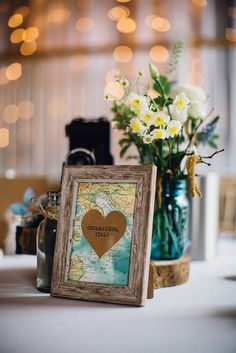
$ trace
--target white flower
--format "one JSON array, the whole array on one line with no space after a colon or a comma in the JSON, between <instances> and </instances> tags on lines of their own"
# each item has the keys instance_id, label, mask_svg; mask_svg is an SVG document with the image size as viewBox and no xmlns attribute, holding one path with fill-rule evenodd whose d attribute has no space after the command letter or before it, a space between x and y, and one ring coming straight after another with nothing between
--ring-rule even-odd
<instances>
[{"instance_id":1,"label":"white flower","mask_svg":"<svg viewBox=\"0 0 236 353\"><path fill-rule=\"evenodd\" d=\"M130 122L130 127L132 131L132 132L137 134L142 135L143 131L144 133L145 128L142 124L138 118L132 118Z\"/></svg>"},{"instance_id":2,"label":"white flower","mask_svg":"<svg viewBox=\"0 0 236 353\"><path fill-rule=\"evenodd\" d=\"M126 88L128 87L130 83L129 82L125 77L124 75L119 72L116 72L115 75L115 82L118 82L121 86Z\"/></svg>"},{"instance_id":3,"label":"white flower","mask_svg":"<svg viewBox=\"0 0 236 353\"><path fill-rule=\"evenodd\" d=\"M148 106L146 97L144 96L140 96L132 92L131 92L127 98L126 102L129 106L130 104L130 109L135 112L135 113L139 115L142 110L148 110Z\"/></svg>"},{"instance_id":4,"label":"white flower","mask_svg":"<svg viewBox=\"0 0 236 353\"><path fill-rule=\"evenodd\" d=\"M171 114L172 119L177 121L181 121L179 122L183 123L187 120L188 116L188 110L186 109L184 109L181 111L177 109L176 108L174 105L169 105L169 109Z\"/></svg>"},{"instance_id":5,"label":"white flower","mask_svg":"<svg viewBox=\"0 0 236 353\"><path fill-rule=\"evenodd\" d=\"M206 103L202 103L202 102L195 100L197 101L191 101L188 111L188 113L190 117L199 118L203 119L207 114L207 107Z\"/></svg>"},{"instance_id":6,"label":"white flower","mask_svg":"<svg viewBox=\"0 0 236 353\"><path fill-rule=\"evenodd\" d=\"M124 78L118 82L120 83L122 87L128 87L129 85L129 81L127 79Z\"/></svg>"},{"instance_id":7,"label":"white flower","mask_svg":"<svg viewBox=\"0 0 236 353\"><path fill-rule=\"evenodd\" d=\"M173 106L175 110L179 112L183 112L183 111L188 109L189 100L185 94L184 92L179 93L181 94L176 95L176 96L173 102Z\"/></svg>"},{"instance_id":8,"label":"white flower","mask_svg":"<svg viewBox=\"0 0 236 353\"><path fill-rule=\"evenodd\" d=\"M186 96L184 92L182 92L177 95L176 96L173 102L173 105L170 105L169 108L171 113L172 119L179 121L183 123L187 120L188 116L188 108L189 100Z\"/></svg>"},{"instance_id":9,"label":"white flower","mask_svg":"<svg viewBox=\"0 0 236 353\"><path fill-rule=\"evenodd\" d=\"M166 126L169 122L170 120L170 116L164 111L160 111L156 113L155 113L153 117L152 124L153 125L156 127L162 126Z\"/></svg>"},{"instance_id":10,"label":"white flower","mask_svg":"<svg viewBox=\"0 0 236 353\"><path fill-rule=\"evenodd\" d=\"M180 131L182 127L182 124L178 121L173 120L171 121L170 122L167 127L167 136L169 137L173 137L179 134Z\"/></svg>"},{"instance_id":11,"label":"white flower","mask_svg":"<svg viewBox=\"0 0 236 353\"><path fill-rule=\"evenodd\" d=\"M207 114L207 95L206 93L201 87L193 85L181 85L172 91L170 95L173 98L180 93L185 93L186 97L189 99L188 114L190 116L196 118L204 118Z\"/></svg>"},{"instance_id":12,"label":"white flower","mask_svg":"<svg viewBox=\"0 0 236 353\"><path fill-rule=\"evenodd\" d=\"M170 94L171 97L174 98L179 94L183 92L189 100L190 102L193 101L199 101L204 102L207 100L207 96L205 92L201 87L193 85L189 85L185 84L186 85L181 85L172 90Z\"/></svg>"},{"instance_id":13,"label":"white flower","mask_svg":"<svg viewBox=\"0 0 236 353\"><path fill-rule=\"evenodd\" d=\"M141 111L140 116L139 115L140 120L148 126L150 126L152 124L153 118L153 113L149 111Z\"/></svg>"},{"instance_id":14,"label":"white flower","mask_svg":"<svg viewBox=\"0 0 236 353\"><path fill-rule=\"evenodd\" d=\"M164 139L167 137L167 133L165 129L154 129L151 134L153 140Z\"/></svg>"},{"instance_id":15,"label":"white flower","mask_svg":"<svg viewBox=\"0 0 236 353\"><path fill-rule=\"evenodd\" d=\"M142 136L143 142L146 144L151 144L153 140L152 134L151 136L149 133L145 132Z\"/></svg>"},{"instance_id":16,"label":"white flower","mask_svg":"<svg viewBox=\"0 0 236 353\"><path fill-rule=\"evenodd\" d=\"M145 75L144 71L139 71L137 74L137 75L139 78L143 78Z\"/></svg>"},{"instance_id":17,"label":"white flower","mask_svg":"<svg viewBox=\"0 0 236 353\"><path fill-rule=\"evenodd\" d=\"M116 71L114 76L115 78L115 80L119 80L120 78L120 77L124 76L120 73L122 72Z\"/></svg>"}]
</instances>

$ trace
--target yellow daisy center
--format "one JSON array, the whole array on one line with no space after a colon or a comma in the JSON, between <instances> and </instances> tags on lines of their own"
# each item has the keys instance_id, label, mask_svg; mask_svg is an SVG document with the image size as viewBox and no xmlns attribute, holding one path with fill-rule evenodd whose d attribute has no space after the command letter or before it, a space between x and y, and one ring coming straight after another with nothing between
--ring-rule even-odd
<instances>
[{"instance_id":1,"label":"yellow daisy center","mask_svg":"<svg viewBox=\"0 0 236 353\"><path fill-rule=\"evenodd\" d=\"M134 131L140 132L141 130L141 129L140 125L136 122L134 122L131 126Z\"/></svg>"},{"instance_id":2,"label":"yellow daisy center","mask_svg":"<svg viewBox=\"0 0 236 353\"><path fill-rule=\"evenodd\" d=\"M163 136L163 132L162 131L158 131L157 133L156 131L156 139L161 139Z\"/></svg>"},{"instance_id":3,"label":"yellow daisy center","mask_svg":"<svg viewBox=\"0 0 236 353\"><path fill-rule=\"evenodd\" d=\"M185 107L185 101L183 99L179 98L176 103L178 108L181 109Z\"/></svg>"},{"instance_id":4,"label":"yellow daisy center","mask_svg":"<svg viewBox=\"0 0 236 353\"><path fill-rule=\"evenodd\" d=\"M135 99L134 101L133 99L133 106L137 108L138 107L140 106L140 100L139 99Z\"/></svg>"},{"instance_id":5,"label":"yellow daisy center","mask_svg":"<svg viewBox=\"0 0 236 353\"><path fill-rule=\"evenodd\" d=\"M178 134L179 130L177 127L172 127L170 130L170 134L173 135L174 135Z\"/></svg>"},{"instance_id":6,"label":"yellow daisy center","mask_svg":"<svg viewBox=\"0 0 236 353\"><path fill-rule=\"evenodd\" d=\"M149 122L151 119L151 115L150 114L146 114L145 116L144 114L144 120L145 122Z\"/></svg>"},{"instance_id":7,"label":"yellow daisy center","mask_svg":"<svg viewBox=\"0 0 236 353\"><path fill-rule=\"evenodd\" d=\"M161 125L165 124L165 123L164 119L160 116L158 116L155 120L155 125Z\"/></svg>"}]
</instances>

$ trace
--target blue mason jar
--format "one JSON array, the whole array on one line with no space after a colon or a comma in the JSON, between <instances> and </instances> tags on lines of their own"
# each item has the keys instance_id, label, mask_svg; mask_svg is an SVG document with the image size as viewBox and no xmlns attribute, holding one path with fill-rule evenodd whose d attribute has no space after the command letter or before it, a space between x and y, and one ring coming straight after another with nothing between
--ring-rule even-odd
<instances>
[{"instance_id":1,"label":"blue mason jar","mask_svg":"<svg viewBox=\"0 0 236 353\"><path fill-rule=\"evenodd\" d=\"M189 232L189 205L188 194L187 179L167 178L163 178L162 185L162 201L159 207L156 199L153 223L153 228L151 252L151 260L168 260L180 258L185 252L189 244L188 236Z\"/></svg>"}]
</instances>

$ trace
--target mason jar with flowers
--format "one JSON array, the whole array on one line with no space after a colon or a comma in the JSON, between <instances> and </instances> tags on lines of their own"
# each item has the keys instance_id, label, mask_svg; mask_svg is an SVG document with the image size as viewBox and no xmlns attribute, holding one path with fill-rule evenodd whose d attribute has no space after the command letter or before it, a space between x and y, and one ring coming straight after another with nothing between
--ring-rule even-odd
<instances>
[{"instance_id":1,"label":"mason jar with flowers","mask_svg":"<svg viewBox=\"0 0 236 353\"><path fill-rule=\"evenodd\" d=\"M197 163L210 164L205 161L221 151L216 150L212 155L204 157L197 152L199 144L207 144L213 148L217 149L216 142L217 137L215 130L219 117L212 117L211 112L207 113L207 96L201 87L185 85L173 89L168 75L173 74L173 66L170 61L166 75L161 75L154 64L149 64L151 83L143 84L144 72L139 72L134 86L121 73L117 73L115 79L123 87L125 92L122 99L118 99L108 92L105 92L105 99L113 102L111 110L114 114L115 127L123 132L123 138L119 141L121 148L121 158L125 155L131 145L135 145L138 151L139 159L142 164L153 164L157 166L156 197L154 216L151 256L153 260L180 258L185 252L189 243L188 237L189 229L188 225L189 215L188 184L190 184L190 189L193 197L197 194L201 198L201 192L196 182L195 175L195 168ZM176 58L181 50L178 43L172 51L172 61L176 62ZM152 91L157 92L154 97Z\"/></svg>"}]
</instances>

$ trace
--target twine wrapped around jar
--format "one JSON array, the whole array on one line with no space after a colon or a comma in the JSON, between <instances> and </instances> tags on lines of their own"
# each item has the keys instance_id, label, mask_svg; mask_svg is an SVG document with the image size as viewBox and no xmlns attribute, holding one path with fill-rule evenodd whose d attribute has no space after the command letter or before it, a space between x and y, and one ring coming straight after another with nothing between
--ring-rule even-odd
<instances>
[{"instance_id":1,"label":"twine wrapped around jar","mask_svg":"<svg viewBox=\"0 0 236 353\"><path fill-rule=\"evenodd\" d=\"M46 218L51 219L58 220L59 216L59 207L55 206L48 206L44 209L45 208L41 205L39 206L40 208L41 213L40 211L40 213Z\"/></svg>"},{"instance_id":2,"label":"twine wrapped around jar","mask_svg":"<svg viewBox=\"0 0 236 353\"><path fill-rule=\"evenodd\" d=\"M187 168L188 176L190 180L191 191L193 198L196 194L200 197L202 197L202 194L200 189L197 183L195 175L195 170L196 164L202 162L202 160L201 156L194 154L187 158Z\"/></svg>"}]
</instances>

